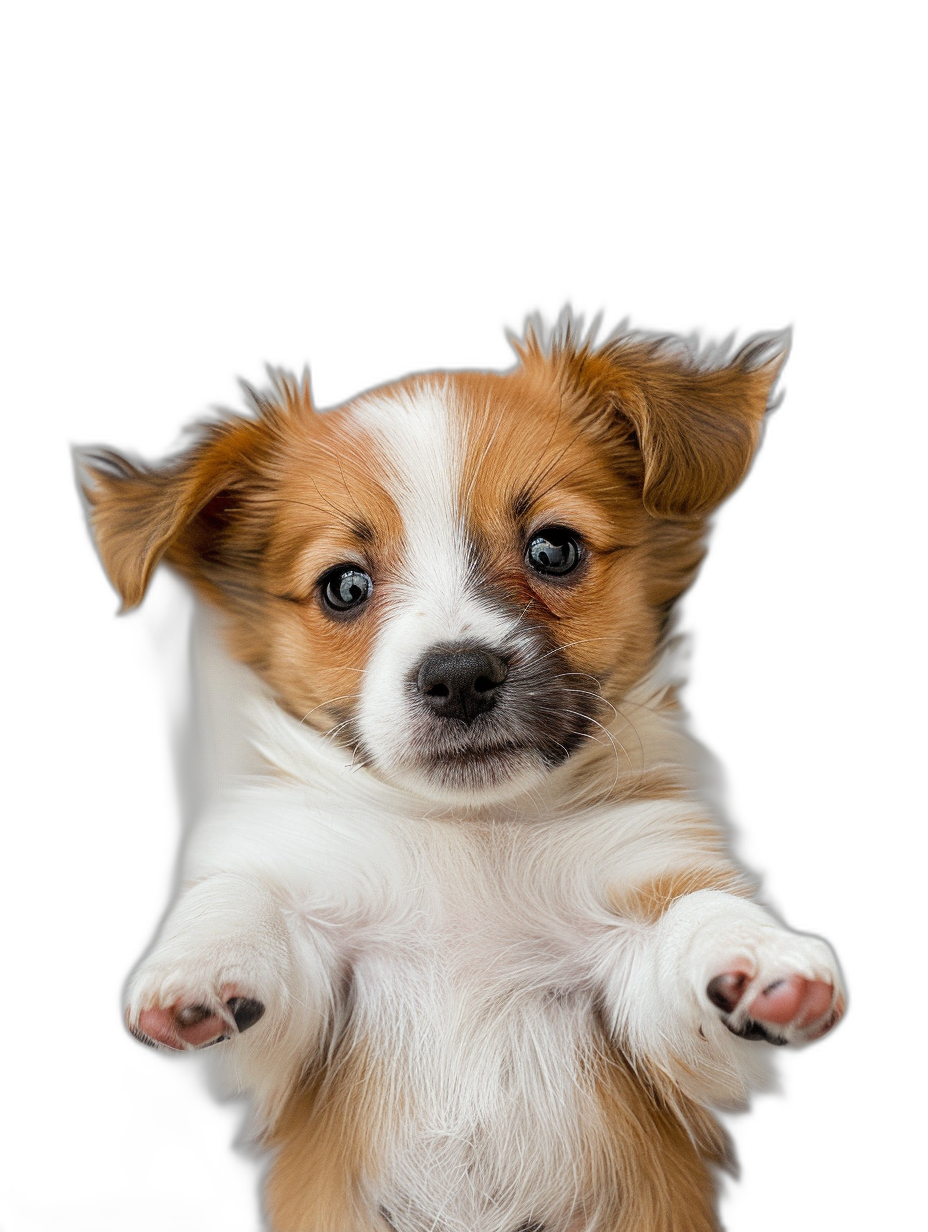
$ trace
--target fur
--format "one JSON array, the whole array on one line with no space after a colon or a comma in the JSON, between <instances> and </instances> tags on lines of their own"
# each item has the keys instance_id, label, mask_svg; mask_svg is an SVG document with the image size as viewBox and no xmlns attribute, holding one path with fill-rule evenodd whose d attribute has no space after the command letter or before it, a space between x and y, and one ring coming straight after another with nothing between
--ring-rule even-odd
<instances>
[{"instance_id":1,"label":"fur","mask_svg":"<svg viewBox=\"0 0 928 1232\"><path fill-rule=\"evenodd\" d=\"M701 355L683 342L621 332L599 346L565 319L550 338L530 324L511 373L443 373L407 378L320 415L312 406L308 384L277 373L271 392L254 396L254 413L210 425L181 457L151 468L104 450L87 460L93 525L104 564L127 609L138 603L158 562L170 563L221 615L230 652L253 670L250 715L265 769L199 820L185 854L183 890L129 988L127 1019L135 1033L170 1048L210 1043L233 1084L252 1094L258 1131L272 1152L267 1215L275 1232L707 1232L715 1228L714 1178L730 1154L711 1108L739 1106L764 1079L768 1042L800 1043L828 1031L844 1008L838 966L824 941L788 931L754 900L755 885L731 860L721 827L701 795L697 757L680 718L670 635L673 606L699 569L708 517L748 470L786 349L782 335L754 339L735 354ZM326 586L340 566L371 588L343 612L328 604ZM536 569L534 543L577 559L562 575ZM487 653L489 666L458 689L447 667ZM442 711L472 691L480 713ZM263 1013L243 1026L234 1015L243 998ZM438 692L423 682L437 663Z\"/></svg>"}]
</instances>

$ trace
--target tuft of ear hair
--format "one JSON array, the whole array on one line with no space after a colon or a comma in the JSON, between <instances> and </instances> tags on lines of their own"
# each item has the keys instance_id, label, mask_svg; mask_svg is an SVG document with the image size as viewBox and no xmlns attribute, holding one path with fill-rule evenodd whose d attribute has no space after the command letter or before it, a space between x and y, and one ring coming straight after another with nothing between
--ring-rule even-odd
<instances>
[{"instance_id":1,"label":"tuft of ear hair","mask_svg":"<svg viewBox=\"0 0 928 1232\"><path fill-rule=\"evenodd\" d=\"M771 393L789 352L790 331L754 336L731 357L722 350L700 352L687 340L625 332L615 334L597 348L590 333L582 337L580 324L563 315L554 334L546 340L534 321L529 323L524 344L517 347L524 366L552 366L559 384L581 399L583 418L607 440L611 436L638 443L643 505L653 516L666 519L692 519L706 516L734 491L746 474L758 445L765 415L771 407Z\"/></svg>"}]
</instances>

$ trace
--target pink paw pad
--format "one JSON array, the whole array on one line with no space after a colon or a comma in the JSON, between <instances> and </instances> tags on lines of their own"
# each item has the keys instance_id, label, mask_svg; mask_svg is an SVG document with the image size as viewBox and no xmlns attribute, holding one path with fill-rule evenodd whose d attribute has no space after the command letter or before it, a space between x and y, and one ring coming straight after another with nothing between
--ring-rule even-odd
<instances>
[{"instance_id":1,"label":"pink paw pad","mask_svg":"<svg viewBox=\"0 0 928 1232\"><path fill-rule=\"evenodd\" d=\"M216 1011L205 1005L177 1003L169 1007L152 1007L141 1011L135 1024L127 1019L130 1032L141 1042L151 1046L161 1046L176 1050L207 1047L221 1042L252 1027L264 1015L265 1007L260 1001L236 994L234 990L223 989L223 1005Z\"/></svg>"},{"instance_id":2,"label":"pink paw pad","mask_svg":"<svg viewBox=\"0 0 928 1232\"><path fill-rule=\"evenodd\" d=\"M752 979L745 972L734 971L715 976L707 985L707 994L712 1004L723 1011L723 1021L731 1032L748 1039L763 1039L775 1044L813 1040L824 1035L837 1023L844 1011L843 999L829 983L792 974L775 981L754 995L747 1006L742 1003Z\"/></svg>"}]
</instances>

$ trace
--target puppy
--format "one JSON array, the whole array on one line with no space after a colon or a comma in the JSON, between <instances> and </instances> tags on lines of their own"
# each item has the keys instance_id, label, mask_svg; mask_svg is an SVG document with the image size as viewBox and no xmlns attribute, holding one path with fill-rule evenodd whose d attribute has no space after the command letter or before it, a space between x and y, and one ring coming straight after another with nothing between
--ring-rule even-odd
<instances>
[{"instance_id":1,"label":"puppy","mask_svg":"<svg viewBox=\"0 0 928 1232\"><path fill-rule=\"evenodd\" d=\"M258 1131L272 1152L265 1202L275 1232L692 1232L717 1230L713 1180L730 1155L711 1108L738 1106L763 1079L768 1046L814 1040L835 1025L845 1003L836 961L824 941L787 930L759 904L702 795L668 664L672 612L702 560L707 519L748 471L786 346L782 336L756 337L734 355L701 356L680 340L619 333L600 346L563 320L550 339L534 324L515 345L519 364L506 374L442 373L404 378L321 415L312 407L308 383L277 374L272 392L254 396L253 414L206 425L188 452L152 469L102 451L89 460L88 492L99 553L126 609L138 604L159 561L172 565L221 616L230 652L254 672L253 724L266 771L200 820L185 856L183 890L128 989L127 1024L141 1040L170 1049L211 1047L253 1101Z\"/></svg>"}]
</instances>

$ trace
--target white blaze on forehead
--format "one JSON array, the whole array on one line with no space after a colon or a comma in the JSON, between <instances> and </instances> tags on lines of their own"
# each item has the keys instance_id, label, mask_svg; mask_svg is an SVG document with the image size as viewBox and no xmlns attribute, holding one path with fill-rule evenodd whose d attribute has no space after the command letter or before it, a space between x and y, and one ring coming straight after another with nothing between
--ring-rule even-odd
<instances>
[{"instance_id":1,"label":"white blaze on forehead","mask_svg":"<svg viewBox=\"0 0 928 1232\"><path fill-rule=\"evenodd\" d=\"M365 431L379 446L379 463L384 469L386 482L400 512L404 528L405 551L412 590L422 590L439 601L443 592L461 588L467 577L467 541L460 510L460 490L465 448L461 411L456 411L453 390L445 383L371 396L358 404L356 414Z\"/></svg>"},{"instance_id":2,"label":"white blaze on forehead","mask_svg":"<svg viewBox=\"0 0 928 1232\"><path fill-rule=\"evenodd\" d=\"M480 578L474 574L463 503L462 485L466 455L466 411L450 381L373 395L354 404L358 425L379 446L377 463L402 518L404 554L391 595L391 606L378 635L363 683L358 723L365 746L382 768L388 770L408 756L414 699L410 695L409 680L419 662L433 646L465 641L493 649L503 642L513 623L480 596Z\"/></svg>"}]
</instances>

